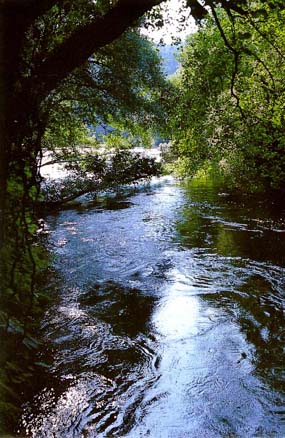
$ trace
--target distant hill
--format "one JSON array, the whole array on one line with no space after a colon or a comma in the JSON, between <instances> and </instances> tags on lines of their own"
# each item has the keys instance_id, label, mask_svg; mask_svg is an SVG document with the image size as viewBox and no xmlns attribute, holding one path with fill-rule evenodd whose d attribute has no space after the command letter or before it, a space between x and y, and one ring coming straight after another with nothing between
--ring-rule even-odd
<instances>
[{"instance_id":1,"label":"distant hill","mask_svg":"<svg viewBox=\"0 0 285 438\"><path fill-rule=\"evenodd\" d=\"M159 46L158 48L161 56L163 60L163 68L167 76L169 76L173 74L177 71L180 66L180 63L176 60L175 55L177 54L178 50L179 49L175 46L168 45L164 46Z\"/></svg>"}]
</instances>

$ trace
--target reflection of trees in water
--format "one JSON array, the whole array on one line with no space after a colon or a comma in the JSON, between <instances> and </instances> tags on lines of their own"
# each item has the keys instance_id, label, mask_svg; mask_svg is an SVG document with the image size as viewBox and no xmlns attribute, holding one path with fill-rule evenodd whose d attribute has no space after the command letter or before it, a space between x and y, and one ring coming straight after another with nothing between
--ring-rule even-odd
<instances>
[{"instance_id":1,"label":"reflection of trees in water","mask_svg":"<svg viewBox=\"0 0 285 438\"><path fill-rule=\"evenodd\" d=\"M256 372L275 388L279 390L285 390L284 373L285 354L284 350L285 338L285 318L283 309L284 303L284 282L282 278L284 272L280 266L284 266L285 258L285 239L282 231L284 220L284 207L277 200L254 197L246 199L238 194L218 197L218 189L214 187L196 183L190 185L190 189L187 194L189 201L182 213L182 218L176 227L183 246L190 249L204 248L212 254L209 260L201 260L203 266L208 266L209 282L216 282L212 277L212 272L218 270L219 283L221 292L202 296L204 300L210 300L212 305L228 309L232 314L231 309L238 309L237 317L233 312L235 321L239 324L241 330L246 336L248 342L254 346L255 350L254 364L256 368ZM231 274L232 282L228 287L227 274ZM235 268L236 263L241 269L240 274ZM275 265L270 267L269 262Z\"/></svg>"},{"instance_id":2,"label":"reflection of trees in water","mask_svg":"<svg viewBox=\"0 0 285 438\"><path fill-rule=\"evenodd\" d=\"M110 326L110 330L102 333L101 346L97 353L97 362L92 366L95 371L106 378L116 382L118 394L122 394L123 399L129 397L134 400L124 412L123 422L114 428L120 435L127 433L133 424L136 408L140 403L145 391L157 378L157 366L158 362L155 351L155 342L151 336L150 318L157 299L139 289L126 286L112 281L101 284L96 284L79 298L80 306L88 315L88 319ZM107 402L111 396L106 393L106 412L111 409ZM110 403L120 395L113 394Z\"/></svg>"},{"instance_id":3,"label":"reflection of trees in water","mask_svg":"<svg viewBox=\"0 0 285 438\"><path fill-rule=\"evenodd\" d=\"M199 193L197 198L185 207L182 213L182 220L177 223L176 227L183 245L188 248L199 247L207 247L224 256L240 256L262 261L272 261L273 264L285 265L285 242L284 233L279 230L282 225L282 220L280 212L275 216L269 217L273 210L262 208L263 204L261 205L257 203L250 206L237 202L216 200L217 204L211 204L200 202ZM223 206L222 215L218 208Z\"/></svg>"},{"instance_id":4,"label":"reflection of trees in water","mask_svg":"<svg viewBox=\"0 0 285 438\"><path fill-rule=\"evenodd\" d=\"M239 306L240 310L239 323L243 332L246 334L248 341L254 345L256 350L256 364L258 373L265 377L276 390L285 390L284 373L285 353L284 349L285 339L285 321L284 312L282 308L282 299L281 290L276 290L269 280L259 275L253 275L244 284L241 288L241 294L234 294L235 300Z\"/></svg>"}]
</instances>

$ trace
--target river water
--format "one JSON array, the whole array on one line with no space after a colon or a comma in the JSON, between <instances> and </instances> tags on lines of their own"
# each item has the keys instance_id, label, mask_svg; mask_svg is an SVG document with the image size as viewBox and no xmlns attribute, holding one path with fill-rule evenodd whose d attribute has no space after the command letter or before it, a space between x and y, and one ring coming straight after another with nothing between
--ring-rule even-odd
<instances>
[{"instance_id":1,"label":"river water","mask_svg":"<svg viewBox=\"0 0 285 438\"><path fill-rule=\"evenodd\" d=\"M22 433L34 438L105 437L149 438L285 437L284 319L285 261L285 212L273 203L254 200L247 201L231 196L209 183L195 181L187 185L180 185L170 178L154 179L148 189L142 188L135 193L94 203L85 203L79 208L62 211L47 218L51 242L56 257L54 264L62 279L56 283L56 297L42 324L42 334L51 361L45 387L26 405L22 421Z\"/></svg>"}]
</instances>

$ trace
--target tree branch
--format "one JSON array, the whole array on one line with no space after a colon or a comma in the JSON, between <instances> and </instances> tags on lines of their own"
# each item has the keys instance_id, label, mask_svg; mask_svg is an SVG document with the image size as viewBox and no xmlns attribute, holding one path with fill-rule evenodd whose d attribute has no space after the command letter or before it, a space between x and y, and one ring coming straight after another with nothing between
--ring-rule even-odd
<instances>
[{"instance_id":1,"label":"tree branch","mask_svg":"<svg viewBox=\"0 0 285 438\"><path fill-rule=\"evenodd\" d=\"M95 192L99 191L99 186L92 190L90 189L84 189L72 194L72 195L66 197L59 200L48 202L50 201L45 202L45 204L49 205L49 207L57 208L80 197L81 196Z\"/></svg>"},{"instance_id":2,"label":"tree branch","mask_svg":"<svg viewBox=\"0 0 285 438\"><path fill-rule=\"evenodd\" d=\"M29 86L32 87L37 83L42 95L46 96L57 87L60 82L70 74L73 70L81 65L98 49L110 43L119 37L129 27L149 10L154 6L159 4L166 0L118 0L115 6L105 15L97 18L91 23L79 28L61 44L57 46L47 59L39 66L35 70L33 76L30 80Z\"/></svg>"},{"instance_id":3,"label":"tree branch","mask_svg":"<svg viewBox=\"0 0 285 438\"><path fill-rule=\"evenodd\" d=\"M11 13L15 14L16 13L26 14L28 21L33 20L37 18L47 12L51 7L60 2L59 0L0 0L0 9L6 14Z\"/></svg>"},{"instance_id":4,"label":"tree branch","mask_svg":"<svg viewBox=\"0 0 285 438\"><path fill-rule=\"evenodd\" d=\"M240 101L239 97L236 93L234 88L235 84L235 80L238 73L238 66L240 54L231 44L228 40L223 29L219 19L214 8L215 7L211 7L211 10L216 24L218 28L220 34L223 40L225 45L233 55L234 57L234 68L232 73L231 82L231 95L235 98L237 105L238 108L243 119L245 120L245 116L243 110L240 105Z\"/></svg>"},{"instance_id":5,"label":"tree branch","mask_svg":"<svg viewBox=\"0 0 285 438\"><path fill-rule=\"evenodd\" d=\"M235 0L220 0L221 3L223 8L227 11L234 11L241 15L245 15L247 14L246 10L241 7L244 6L246 6L246 1L235 2L237 1ZM236 4L239 3L240 3L240 5ZM242 6L240 6L241 4Z\"/></svg>"}]
</instances>

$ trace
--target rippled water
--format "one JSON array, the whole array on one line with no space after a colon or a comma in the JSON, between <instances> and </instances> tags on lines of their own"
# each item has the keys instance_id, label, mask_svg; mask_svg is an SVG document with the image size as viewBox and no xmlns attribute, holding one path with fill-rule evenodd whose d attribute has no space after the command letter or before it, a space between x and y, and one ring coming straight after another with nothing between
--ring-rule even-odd
<instances>
[{"instance_id":1,"label":"rippled water","mask_svg":"<svg viewBox=\"0 0 285 438\"><path fill-rule=\"evenodd\" d=\"M151 188L129 196L83 206L78 209L64 211L47 219L51 232L51 240L57 257L55 264L62 277L62 285L57 287L57 298L42 324L43 337L50 352L51 369L45 387L25 408L21 431L34 438L63 437L148 437L152 438L213 437L285 437L284 362L285 214L272 203L256 201L245 202L221 192L209 184L194 182L188 186L179 186L172 180L163 178L153 182Z\"/></svg>"}]
</instances>

